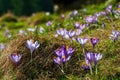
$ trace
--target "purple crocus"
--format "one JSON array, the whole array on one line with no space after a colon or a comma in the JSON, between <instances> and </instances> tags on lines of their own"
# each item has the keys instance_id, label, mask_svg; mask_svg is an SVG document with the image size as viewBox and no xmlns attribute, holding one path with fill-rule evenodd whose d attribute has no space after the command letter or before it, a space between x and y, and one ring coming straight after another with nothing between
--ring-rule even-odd
<instances>
[{"instance_id":1,"label":"purple crocus","mask_svg":"<svg viewBox=\"0 0 120 80\"><path fill-rule=\"evenodd\" d=\"M31 58L32 58L32 54L35 49L36 49L41 45L37 42L39 41L35 41L35 43L34 44L32 40L27 40L26 45L27 48L30 49L31 54Z\"/></svg>"},{"instance_id":2,"label":"purple crocus","mask_svg":"<svg viewBox=\"0 0 120 80\"><path fill-rule=\"evenodd\" d=\"M91 66L92 64L93 62L95 67L97 63L102 57L102 54L98 53L100 54L89 52L85 54L85 60L87 65Z\"/></svg>"},{"instance_id":3,"label":"purple crocus","mask_svg":"<svg viewBox=\"0 0 120 80\"><path fill-rule=\"evenodd\" d=\"M65 17L64 13L63 15L62 13L61 18L64 19Z\"/></svg>"},{"instance_id":4,"label":"purple crocus","mask_svg":"<svg viewBox=\"0 0 120 80\"><path fill-rule=\"evenodd\" d=\"M40 27L39 32L42 33L46 30L42 27Z\"/></svg>"},{"instance_id":5,"label":"purple crocus","mask_svg":"<svg viewBox=\"0 0 120 80\"><path fill-rule=\"evenodd\" d=\"M105 16L106 14L107 13L103 11L101 12L100 13L101 16Z\"/></svg>"},{"instance_id":6,"label":"purple crocus","mask_svg":"<svg viewBox=\"0 0 120 80\"><path fill-rule=\"evenodd\" d=\"M97 38L90 38L91 44L92 42L93 47L95 47L95 46L99 41L99 39Z\"/></svg>"},{"instance_id":7,"label":"purple crocus","mask_svg":"<svg viewBox=\"0 0 120 80\"><path fill-rule=\"evenodd\" d=\"M120 36L120 32L115 30L113 30L111 36L110 34L110 39L113 39L114 41L115 42L118 38Z\"/></svg>"},{"instance_id":8,"label":"purple crocus","mask_svg":"<svg viewBox=\"0 0 120 80\"><path fill-rule=\"evenodd\" d=\"M71 39L74 35L75 37L76 31L70 30L68 33L68 34Z\"/></svg>"},{"instance_id":9,"label":"purple crocus","mask_svg":"<svg viewBox=\"0 0 120 80\"><path fill-rule=\"evenodd\" d=\"M69 60L70 60L70 59L72 55L75 50L76 49L71 48L73 47L69 47L61 46L63 47L54 51L54 52L56 56L57 57L53 59L55 63L59 64L60 65L61 65Z\"/></svg>"},{"instance_id":10,"label":"purple crocus","mask_svg":"<svg viewBox=\"0 0 120 80\"><path fill-rule=\"evenodd\" d=\"M118 7L116 8L120 8L120 4L115 5Z\"/></svg>"},{"instance_id":11,"label":"purple crocus","mask_svg":"<svg viewBox=\"0 0 120 80\"><path fill-rule=\"evenodd\" d=\"M85 37L83 38L76 38L76 39L82 46L83 48L84 46L84 45L88 40L89 39Z\"/></svg>"},{"instance_id":12,"label":"purple crocus","mask_svg":"<svg viewBox=\"0 0 120 80\"><path fill-rule=\"evenodd\" d=\"M112 11L112 5L108 5L106 9L106 12L109 13Z\"/></svg>"},{"instance_id":13,"label":"purple crocus","mask_svg":"<svg viewBox=\"0 0 120 80\"><path fill-rule=\"evenodd\" d=\"M79 29L74 30L76 31L76 34L74 35L78 36L83 32L81 31L83 30Z\"/></svg>"},{"instance_id":14,"label":"purple crocus","mask_svg":"<svg viewBox=\"0 0 120 80\"><path fill-rule=\"evenodd\" d=\"M14 64L15 62L16 66L22 57L22 54L12 54L11 53L10 58Z\"/></svg>"},{"instance_id":15,"label":"purple crocus","mask_svg":"<svg viewBox=\"0 0 120 80\"><path fill-rule=\"evenodd\" d=\"M65 29L61 28L59 29L55 32L59 35L63 36L65 33Z\"/></svg>"},{"instance_id":16,"label":"purple crocus","mask_svg":"<svg viewBox=\"0 0 120 80\"><path fill-rule=\"evenodd\" d=\"M19 30L19 35L27 35L27 33L23 30Z\"/></svg>"},{"instance_id":17,"label":"purple crocus","mask_svg":"<svg viewBox=\"0 0 120 80\"><path fill-rule=\"evenodd\" d=\"M78 10L74 10L73 13L74 16L78 15Z\"/></svg>"},{"instance_id":18,"label":"purple crocus","mask_svg":"<svg viewBox=\"0 0 120 80\"><path fill-rule=\"evenodd\" d=\"M93 23L97 22L98 18L97 16L91 16L91 15L85 18L86 23Z\"/></svg>"},{"instance_id":19,"label":"purple crocus","mask_svg":"<svg viewBox=\"0 0 120 80\"><path fill-rule=\"evenodd\" d=\"M67 39L70 39L69 34L69 32L65 29L64 28L64 33L63 37Z\"/></svg>"},{"instance_id":20,"label":"purple crocus","mask_svg":"<svg viewBox=\"0 0 120 80\"><path fill-rule=\"evenodd\" d=\"M48 21L46 24L47 27L52 25L52 21Z\"/></svg>"},{"instance_id":21,"label":"purple crocus","mask_svg":"<svg viewBox=\"0 0 120 80\"><path fill-rule=\"evenodd\" d=\"M74 25L77 29L78 28L80 27L80 23L79 22L75 22Z\"/></svg>"},{"instance_id":22,"label":"purple crocus","mask_svg":"<svg viewBox=\"0 0 120 80\"><path fill-rule=\"evenodd\" d=\"M5 47L3 43L0 43L0 51L4 49Z\"/></svg>"},{"instance_id":23,"label":"purple crocus","mask_svg":"<svg viewBox=\"0 0 120 80\"><path fill-rule=\"evenodd\" d=\"M11 38L12 36L9 30L7 30L4 32L4 36L8 38Z\"/></svg>"}]
</instances>

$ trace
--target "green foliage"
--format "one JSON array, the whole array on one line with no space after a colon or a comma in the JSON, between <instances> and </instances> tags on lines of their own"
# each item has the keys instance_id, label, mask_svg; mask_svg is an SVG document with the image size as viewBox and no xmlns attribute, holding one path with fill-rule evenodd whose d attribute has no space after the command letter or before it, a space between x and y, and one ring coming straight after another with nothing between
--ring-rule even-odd
<instances>
[{"instance_id":1,"label":"green foliage","mask_svg":"<svg viewBox=\"0 0 120 80\"><path fill-rule=\"evenodd\" d=\"M18 16L23 15L30 15L35 12L42 11L46 11L47 13L47 11L52 13L53 11L53 4L52 0L45 0L47 1L41 0L33 0L35 1L31 0L0 0L0 14L6 13L6 12L10 11L14 13L14 14Z\"/></svg>"}]
</instances>

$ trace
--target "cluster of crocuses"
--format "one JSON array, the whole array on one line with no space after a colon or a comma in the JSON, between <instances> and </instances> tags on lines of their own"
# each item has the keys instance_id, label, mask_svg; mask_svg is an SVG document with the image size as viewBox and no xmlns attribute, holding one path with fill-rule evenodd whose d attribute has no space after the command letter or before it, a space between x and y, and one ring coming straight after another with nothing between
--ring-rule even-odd
<instances>
[{"instance_id":1,"label":"cluster of crocuses","mask_svg":"<svg viewBox=\"0 0 120 80\"><path fill-rule=\"evenodd\" d=\"M57 56L54 58L54 62L60 65L61 67L66 61L67 63L68 59L69 61L72 55L75 50L76 49L74 49L71 47L66 46L62 46L61 48L54 51L54 54Z\"/></svg>"},{"instance_id":2,"label":"cluster of crocuses","mask_svg":"<svg viewBox=\"0 0 120 80\"><path fill-rule=\"evenodd\" d=\"M80 27L82 28L79 28L75 30L69 30L69 31L64 28L61 28L56 31L57 35L59 35L63 37L64 38L68 39L75 40L75 38L81 34L83 29L82 27L85 27L84 25L82 26Z\"/></svg>"},{"instance_id":3,"label":"cluster of crocuses","mask_svg":"<svg viewBox=\"0 0 120 80\"><path fill-rule=\"evenodd\" d=\"M102 58L102 54L98 53L100 54L91 52L85 52L84 50L84 46L85 44L88 40L89 39L85 37L83 38L77 38L76 40L81 44L83 49L83 53L85 54L85 58L86 64L88 66L83 66L81 67L85 70L89 70L89 68L92 75L92 63L94 63L94 66L97 68L96 65L99 59L100 60ZM93 50L95 46L99 41L99 39L97 38L90 38L90 41L93 47ZM96 70L96 75L97 73L97 69Z\"/></svg>"},{"instance_id":4,"label":"cluster of crocuses","mask_svg":"<svg viewBox=\"0 0 120 80\"><path fill-rule=\"evenodd\" d=\"M32 56L33 52L41 45L38 43L38 41L33 42L33 40L27 40L26 45L26 46L30 51L31 55L31 59L32 61ZM13 53L10 55L10 59L13 61L11 62L14 62L17 66L22 57L22 54L21 53L15 54L17 53Z\"/></svg>"}]
</instances>

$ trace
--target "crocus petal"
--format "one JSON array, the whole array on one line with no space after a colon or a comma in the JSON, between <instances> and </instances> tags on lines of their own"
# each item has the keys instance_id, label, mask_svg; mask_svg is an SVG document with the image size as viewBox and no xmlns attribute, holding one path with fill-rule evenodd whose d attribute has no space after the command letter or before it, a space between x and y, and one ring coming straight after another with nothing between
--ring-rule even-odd
<instances>
[{"instance_id":1,"label":"crocus petal","mask_svg":"<svg viewBox=\"0 0 120 80\"><path fill-rule=\"evenodd\" d=\"M61 64L61 60L60 57L56 57L58 58L53 59L55 63L59 64L60 65Z\"/></svg>"},{"instance_id":2,"label":"crocus petal","mask_svg":"<svg viewBox=\"0 0 120 80\"><path fill-rule=\"evenodd\" d=\"M22 56L21 54L12 54L11 53L10 58L14 63L18 63L20 60Z\"/></svg>"}]
</instances>

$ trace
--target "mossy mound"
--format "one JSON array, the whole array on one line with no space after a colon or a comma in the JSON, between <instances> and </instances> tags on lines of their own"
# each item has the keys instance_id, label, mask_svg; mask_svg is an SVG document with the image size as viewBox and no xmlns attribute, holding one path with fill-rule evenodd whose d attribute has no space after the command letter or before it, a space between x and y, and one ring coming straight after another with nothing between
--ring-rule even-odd
<instances>
[{"instance_id":1,"label":"mossy mound","mask_svg":"<svg viewBox=\"0 0 120 80\"><path fill-rule=\"evenodd\" d=\"M1 60L0 65L2 69L3 75L7 75L3 77L5 78L3 79L9 79L12 75L12 79L14 77L18 80L25 80L30 79L28 80L35 79L47 79L52 78L50 79L55 79L59 76L63 75L60 70L58 66L58 65L53 62L53 58L55 57L54 53L54 49L55 50L59 48L63 45L71 46L72 44L68 41L64 40L60 38L50 38L48 39L44 37L39 37L37 40L35 37L21 36L15 40L11 41L7 48L6 49L3 53L0 59ZM76 55L73 55L72 60L68 61L67 65L68 64L66 72L67 74L72 73L79 74L81 69L77 69L75 68L79 68L80 64L77 63L78 59ZM35 51L34 51L32 60L31 61L30 53L29 49L26 48L26 41L28 40L31 39L39 41L40 45L40 47ZM14 62L13 64L9 57L11 53L20 53L22 54L22 58L20 62L19 61L19 66L15 66ZM73 53L76 54L76 52ZM14 76L13 75L14 73Z\"/></svg>"}]
</instances>

